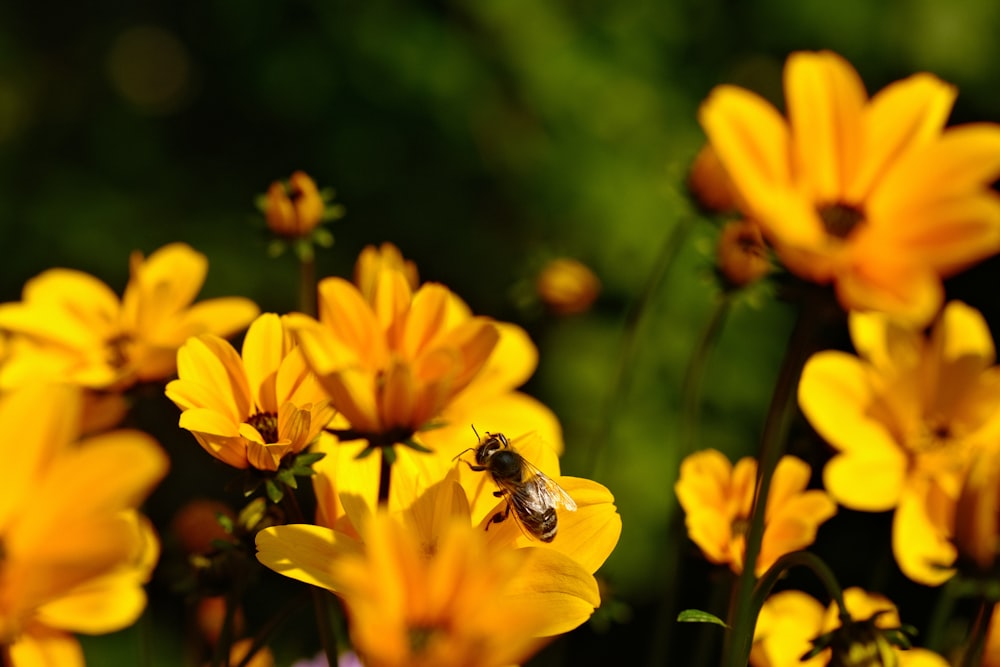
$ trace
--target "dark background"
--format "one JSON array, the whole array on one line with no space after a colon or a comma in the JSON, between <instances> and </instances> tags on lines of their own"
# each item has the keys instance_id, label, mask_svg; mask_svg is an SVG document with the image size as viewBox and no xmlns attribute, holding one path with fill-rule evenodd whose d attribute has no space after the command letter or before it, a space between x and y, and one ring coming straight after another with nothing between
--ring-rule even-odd
<instances>
[{"instance_id":1,"label":"dark background","mask_svg":"<svg viewBox=\"0 0 1000 667\"><path fill-rule=\"evenodd\" d=\"M644 311L636 355L621 386L613 383L627 314L642 293L674 228L695 214L682 188L687 165L704 140L695 118L699 102L720 81L745 85L780 103L780 68L791 50L830 48L851 59L872 91L916 71L929 70L960 87L954 122L1000 118L996 63L1000 61L1000 4L986 0L942 4L931 0L749 1L446 0L409 2L172 2L17 2L0 4L0 245L5 250L0 299L16 300L25 281L50 266L71 266L98 275L120 293L127 279L128 253L184 240L209 256L211 265L203 296L246 295L268 312L295 309L296 271L291 257L269 258L252 200L272 182L300 168L336 192L348 215L331 226L337 245L318 257L318 275L346 275L363 245L390 240L419 265L422 279L444 281L480 313L525 325L541 349L541 365L526 389L557 410L566 431L565 473L593 477L612 488L625 523L621 543L604 569L610 601L598 620L542 652L536 664L610 664L637 650L655 664L687 664L702 636L709 647L721 636L716 628L665 633L679 608L698 606L723 614L725 597L710 586L722 573L702 563L682 532L672 489L680 457L677 417L683 371L718 291L710 273L715 227L697 223ZM734 457L754 452L792 316L785 305L759 297L740 300L726 326L706 376L699 446L720 448ZM895 571L888 545L889 517L842 513L820 532L817 549L841 570L845 585L885 586L915 604L912 622L924 620L934 592L906 584ZM545 258L570 255L591 265L604 283L601 298L589 315L558 321L530 304L530 280ZM155 664L176 664L181 607L158 578L150 618L138 628L86 642L91 664L128 664L139 642L153 639ZM173 406L161 403L147 414L176 462L151 511L158 520L217 472L188 435L175 430ZM988 263L948 286L996 321L995 268ZM310 649L308 631L288 630L275 642L281 665ZM800 453L819 465L826 453L803 426ZM841 331L829 331L831 344L846 344Z\"/></svg>"}]
</instances>

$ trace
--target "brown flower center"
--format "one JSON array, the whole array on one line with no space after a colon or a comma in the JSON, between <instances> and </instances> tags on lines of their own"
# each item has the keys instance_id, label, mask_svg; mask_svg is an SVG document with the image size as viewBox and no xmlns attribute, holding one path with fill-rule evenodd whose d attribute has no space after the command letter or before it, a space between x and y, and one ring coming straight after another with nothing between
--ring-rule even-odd
<instances>
[{"instance_id":1,"label":"brown flower center","mask_svg":"<svg viewBox=\"0 0 1000 667\"><path fill-rule=\"evenodd\" d=\"M408 635L411 655L417 656L425 652L433 637L440 634L445 631L443 628L431 625L417 625L411 626L408 630Z\"/></svg>"},{"instance_id":2,"label":"brown flower center","mask_svg":"<svg viewBox=\"0 0 1000 667\"><path fill-rule=\"evenodd\" d=\"M859 208L846 204L838 203L819 207L818 213L828 234L840 239L846 239L851 233L864 219L864 212Z\"/></svg>"},{"instance_id":3,"label":"brown flower center","mask_svg":"<svg viewBox=\"0 0 1000 667\"><path fill-rule=\"evenodd\" d=\"M275 413L267 412L259 412L247 419L246 423L253 427L259 432L265 443L274 443L278 441L278 418Z\"/></svg>"},{"instance_id":4,"label":"brown flower center","mask_svg":"<svg viewBox=\"0 0 1000 667\"><path fill-rule=\"evenodd\" d=\"M735 517L731 523L731 534L734 538L747 535L749 531L750 525L749 519L745 517Z\"/></svg>"}]
</instances>

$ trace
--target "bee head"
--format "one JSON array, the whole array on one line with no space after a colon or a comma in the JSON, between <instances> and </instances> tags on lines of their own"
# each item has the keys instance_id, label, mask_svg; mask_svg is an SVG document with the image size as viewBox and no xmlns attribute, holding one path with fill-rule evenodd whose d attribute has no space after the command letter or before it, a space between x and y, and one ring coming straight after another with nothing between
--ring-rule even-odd
<instances>
[{"instance_id":1,"label":"bee head","mask_svg":"<svg viewBox=\"0 0 1000 667\"><path fill-rule=\"evenodd\" d=\"M496 452L510 447L507 437L501 433L494 433L486 432L486 438L478 447L475 454L477 463L481 465L485 464Z\"/></svg>"}]
</instances>

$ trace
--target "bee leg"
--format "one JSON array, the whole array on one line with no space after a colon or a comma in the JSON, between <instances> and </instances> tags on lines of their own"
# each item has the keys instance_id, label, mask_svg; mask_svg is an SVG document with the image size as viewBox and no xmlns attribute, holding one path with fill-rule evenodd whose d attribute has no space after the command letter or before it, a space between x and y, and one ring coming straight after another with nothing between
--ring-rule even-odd
<instances>
[{"instance_id":1,"label":"bee leg","mask_svg":"<svg viewBox=\"0 0 1000 667\"><path fill-rule=\"evenodd\" d=\"M459 458L458 460L468 465L471 470L479 472L484 471L488 469L486 466L474 465L468 461L464 459Z\"/></svg>"},{"instance_id":2,"label":"bee leg","mask_svg":"<svg viewBox=\"0 0 1000 667\"><path fill-rule=\"evenodd\" d=\"M495 523L500 523L506 520L509 516L511 509L509 502L506 506L504 511L495 513L487 524L485 530L489 531L488 530L490 526Z\"/></svg>"}]
</instances>

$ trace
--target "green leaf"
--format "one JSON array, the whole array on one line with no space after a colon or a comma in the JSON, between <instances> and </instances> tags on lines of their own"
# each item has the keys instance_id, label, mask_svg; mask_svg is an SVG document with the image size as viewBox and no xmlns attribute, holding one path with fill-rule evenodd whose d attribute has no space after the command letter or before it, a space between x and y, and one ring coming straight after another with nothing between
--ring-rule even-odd
<instances>
[{"instance_id":1,"label":"green leaf","mask_svg":"<svg viewBox=\"0 0 1000 667\"><path fill-rule=\"evenodd\" d=\"M221 513L216 513L216 519L219 524L227 533L232 534L234 530L234 524L232 519L228 515Z\"/></svg>"},{"instance_id":2,"label":"green leaf","mask_svg":"<svg viewBox=\"0 0 1000 667\"><path fill-rule=\"evenodd\" d=\"M378 449L377 447L369 445L358 454L355 458L355 460L361 460L366 458L372 454L372 453Z\"/></svg>"},{"instance_id":3,"label":"green leaf","mask_svg":"<svg viewBox=\"0 0 1000 667\"><path fill-rule=\"evenodd\" d=\"M403 445L420 452L425 453L433 453L433 450L428 448L412 439L407 439L402 442Z\"/></svg>"},{"instance_id":4,"label":"green leaf","mask_svg":"<svg viewBox=\"0 0 1000 667\"><path fill-rule=\"evenodd\" d=\"M327 456L325 452L305 452L296 456L293 462L293 467L304 466L310 466Z\"/></svg>"},{"instance_id":5,"label":"green leaf","mask_svg":"<svg viewBox=\"0 0 1000 667\"><path fill-rule=\"evenodd\" d=\"M280 486L272 478L265 481L265 489L267 497L275 504L280 503L283 497L283 491Z\"/></svg>"},{"instance_id":6,"label":"green leaf","mask_svg":"<svg viewBox=\"0 0 1000 667\"><path fill-rule=\"evenodd\" d=\"M710 623L719 625L723 627L728 628L727 624L719 618L711 613L695 609L688 609L680 612L677 618L677 622L687 622Z\"/></svg>"}]
</instances>

